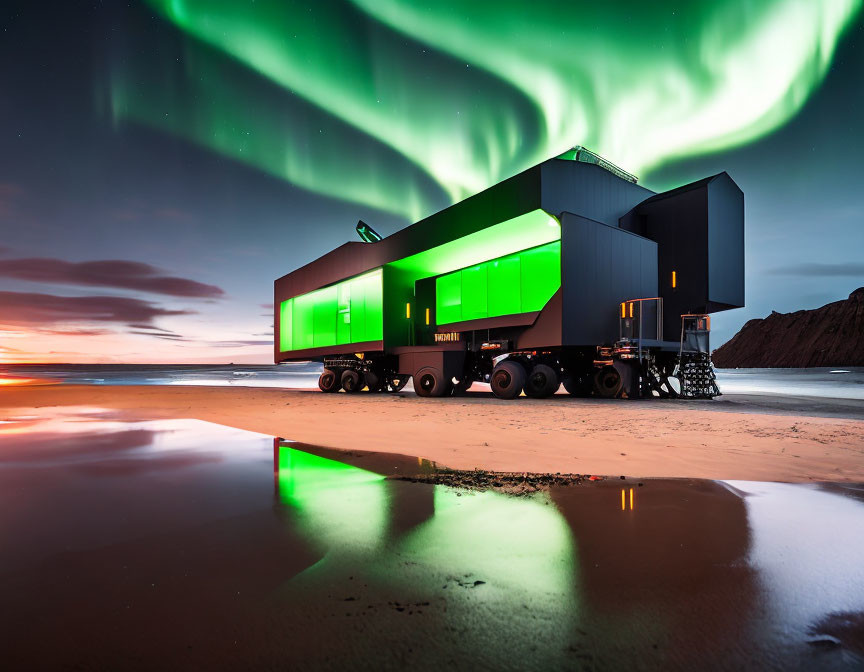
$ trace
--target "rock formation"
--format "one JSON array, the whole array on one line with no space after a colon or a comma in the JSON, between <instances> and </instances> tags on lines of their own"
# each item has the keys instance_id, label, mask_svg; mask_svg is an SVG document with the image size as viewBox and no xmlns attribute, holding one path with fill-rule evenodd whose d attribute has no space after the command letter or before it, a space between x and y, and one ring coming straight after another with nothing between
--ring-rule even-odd
<instances>
[{"instance_id":1,"label":"rock formation","mask_svg":"<svg viewBox=\"0 0 864 672\"><path fill-rule=\"evenodd\" d=\"M712 358L716 368L825 367L864 366L864 286L852 292L848 299L830 303L817 309L785 313L772 312L767 318L749 320L736 335L713 353Z\"/></svg>"}]
</instances>

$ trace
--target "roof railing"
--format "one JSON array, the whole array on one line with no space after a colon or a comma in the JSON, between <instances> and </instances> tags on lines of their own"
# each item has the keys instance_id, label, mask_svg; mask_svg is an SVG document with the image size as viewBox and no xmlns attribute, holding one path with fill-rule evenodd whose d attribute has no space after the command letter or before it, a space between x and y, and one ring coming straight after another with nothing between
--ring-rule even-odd
<instances>
[{"instance_id":1,"label":"roof railing","mask_svg":"<svg viewBox=\"0 0 864 672\"><path fill-rule=\"evenodd\" d=\"M579 145L577 145L555 158L571 160L597 165L618 177L634 184L638 183L638 178L634 175L622 169L614 164L588 149Z\"/></svg>"}]
</instances>

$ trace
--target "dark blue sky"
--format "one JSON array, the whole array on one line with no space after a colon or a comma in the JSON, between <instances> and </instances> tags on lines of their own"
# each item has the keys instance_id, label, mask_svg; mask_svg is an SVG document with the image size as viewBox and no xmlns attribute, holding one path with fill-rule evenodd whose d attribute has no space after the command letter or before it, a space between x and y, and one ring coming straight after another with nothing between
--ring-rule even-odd
<instances>
[{"instance_id":1,"label":"dark blue sky","mask_svg":"<svg viewBox=\"0 0 864 672\"><path fill-rule=\"evenodd\" d=\"M306 134L296 175L355 166L367 175L371 155L384 180L403 179L416 186L421 207L434 210L448 205L447 191L389 147L293 91L273 90L273 82L203 45L143 3L6 3L0 11L0 292L0 361L270 361L272 280L353 237L353 225L362 218L386 235L409 223L402 211L336 199L301 187L267 169L267 144L251 147L264 159L257 164L202 144L194 124L213 123L206 113L208 88L159 88L163 83L205 66L212 69L214 91L237 105L236 115L254 115L274 135L274 120L286 119L285 136ZM715 346L729 338L746 320L771 312L812 308L844 297L864 282L864 198L862 187L864 32L860 12L842 36L823 82L808 94L802 109L772 131L733 149L671 162L641 175L641 183L658 191L726 169L745 192L747 220L747 307L715 317ZM516 147L534 146L540 120L510 85L485 72L470 73L471 64L389 33L386 38L420 58L432 58L433 78L458 66L470 72L463 87L442 89L440 94L506 101L519 136ZM117 114L117 73L121 74L125 91L160 104L159 114L185 115L179 121L142 123ZM384 28L370 18L360 40L379 45ZM329 133L334 140L322 144L311 129ZM466 116L485 114L479 105L463 109ZM342 165L332 168L334 153Z\"/></svg>"}]
</instances>

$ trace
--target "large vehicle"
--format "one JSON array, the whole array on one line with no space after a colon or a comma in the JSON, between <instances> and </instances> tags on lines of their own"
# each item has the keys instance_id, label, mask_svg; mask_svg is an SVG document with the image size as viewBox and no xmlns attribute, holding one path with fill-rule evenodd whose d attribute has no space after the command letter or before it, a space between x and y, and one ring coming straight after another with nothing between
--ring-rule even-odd
<instances>
[{"instance_id":1,"label":"large vehicle","mask_svg":"<svg viewBox=\"0 0 864 672\"><path fill-rule=\"evenodd\" d=\"M499 398L548 397L563 385L571 395L634 398L650 396L711 397L719 394L709 357L710 313L744 306L744 195L726 172L659 194L638 185L636 178L584 148L576 147L382 239L361 221L357 228L364 242L350 242L275 281L275 362L318 360L325 364L318 386L325 392L400 391L411 377L417 394L427 398L465 392L474 381L487 382Z\"/></svg>"}]
</instances>

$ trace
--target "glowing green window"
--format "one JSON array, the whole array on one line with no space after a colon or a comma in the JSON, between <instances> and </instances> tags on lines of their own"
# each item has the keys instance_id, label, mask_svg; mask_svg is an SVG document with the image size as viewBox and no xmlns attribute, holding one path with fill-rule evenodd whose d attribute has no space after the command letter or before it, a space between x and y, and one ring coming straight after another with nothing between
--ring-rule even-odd
<instances>
[{"instance_id":1,"label":"glowing green window","mask_svg":"<svg viewBox=\"0 0 864 672\"><path fill-rule=\"evenodd\" d=\"M489 315L487 298L489 293L487 278L487 264L480 265L461 270L462 282L462 295L461 320L481 319Z\"/></svg>"},{"instance_id":2,"label":"glowing green window","mask_svg":"<svg viewBox=\"0 0 864 672\"><path fill-rule=\"evenodd\" d=\"M540 311L560 286L561 273L560 268L560 242L520 252L521 278L520 285L522 296L522 312Z\"/></svg>"},{"instance_id":3,"label":"glowing green window","mask_svg":"<svg viewBox=\"0 0 864 672\"><path fill-rule=\"evenodd\" d=\"M519 252L440 276L436 280L436 302L437 324L444 324L541 310L560 286L561 273L560 264L561 245L559 240Z\"/></svg>"},{"instance_id":4,"label":"glowing green window","mask_svg":"<svg viewBox=\"0 0 864 672\"><path fill-rule=\"evenodd\" d=\"M521 309L521 301L520 260L517 254L493 261L488 264L488 284L491 290L488 297L488 309L490 315L506 315L519 313Z\"/></svg>"},{"instance_id":5,"label":"glowing green window","mask_svg":"<svg viewBox=\"0 0 864 672\"><path fill-rule=\"evenodd\" d=\"M438 324L443 324L461 321L461 272L455 272L440 277L436 279L436 320Z\"/></svg>"},{"instance_id":6,"label":"glowing green window","mask_svg":"<svg viewBox=\"0 0 864 672\"><path fill-rule=\"evenodd\" d=\"M280 351L287 351L380 340L383 338L383 310L382 271L379 269L327 287L283 301L280 306Z\"/></svg>"}]
</instances>

